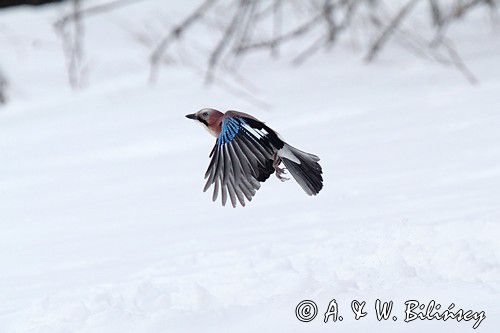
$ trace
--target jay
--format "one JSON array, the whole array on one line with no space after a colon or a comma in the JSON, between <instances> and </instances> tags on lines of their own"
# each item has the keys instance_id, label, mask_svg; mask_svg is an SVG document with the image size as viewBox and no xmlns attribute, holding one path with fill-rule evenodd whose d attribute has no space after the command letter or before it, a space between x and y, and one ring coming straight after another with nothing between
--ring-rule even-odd
<instances>
[{"instance_id":1,"label":"jay","mask_svg":"<svg viewBox=\"0 0 500 333\"><path fill-rule=\"evenodd\" d=\"M286 143L277 133L262 122L250 115L241 112L233 111L222 112L207 107L195 113L186 115L187 118L200 122L211 134L217 138L214 146L209 156L211 160L205 174L206 184L204 188L204 192L214 185L212 200L216 201L220 191L224 207L229 196L232 206L236 207L237 201L245 207L245 197L249 202L260 187L260 183L266 181L274 172L281 181L289 180L283 176L286 168L297 182L308 195L317 195L323 186L322 169L318 162L319 158L315 155L299 150ZM279 167L282 162L285 168Z\"/></svg>"}]
</instances>

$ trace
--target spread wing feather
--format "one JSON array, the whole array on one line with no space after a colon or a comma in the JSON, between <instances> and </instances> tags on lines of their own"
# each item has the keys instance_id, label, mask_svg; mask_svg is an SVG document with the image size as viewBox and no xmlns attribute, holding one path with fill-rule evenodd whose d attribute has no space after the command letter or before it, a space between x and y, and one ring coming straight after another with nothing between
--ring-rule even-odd
<instances>
[{"instance_id":1,"label":"spread wing feather","mask_svg":"<svg viewBox=\"0 0 500 333\"><path fill-rule=\"evenodd\" d=\"M221 132L216 141L215 145L210 154L211 160L205 175L206 182L204 192L214 185L212 200L216 201L220 191L221 195L222 205L226 204L229 198L233 207L239 203L245 207L245 199L251 201L256 192L260 187L260 182L265 180L275 171L272 166L273 154L283 146L282 142L273 131L262 123L252 118L237 116L229 111L223 118L221 126Z\"/></svg>"}]
</instances>

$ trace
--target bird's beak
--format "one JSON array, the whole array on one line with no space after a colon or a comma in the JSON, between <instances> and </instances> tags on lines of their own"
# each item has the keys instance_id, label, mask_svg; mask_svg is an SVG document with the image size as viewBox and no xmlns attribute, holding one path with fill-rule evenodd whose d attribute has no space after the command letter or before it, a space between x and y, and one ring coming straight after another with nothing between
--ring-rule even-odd
<instances>
[{"instance_id":1,"label":"bird's beak","mask_svg":"<svg viewBox=\"0 0 500 333\"><path fill-rule=\"evenodd\" d=\"M187 118L196 120L197 118L195 113L191 114L187 114L185 117Z\"/></svg>"}]
</instances>

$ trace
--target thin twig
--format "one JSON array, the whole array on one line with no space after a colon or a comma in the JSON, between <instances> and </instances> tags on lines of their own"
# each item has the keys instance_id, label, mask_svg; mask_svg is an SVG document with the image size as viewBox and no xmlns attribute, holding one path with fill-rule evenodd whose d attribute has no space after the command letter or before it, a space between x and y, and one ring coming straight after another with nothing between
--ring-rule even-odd
<instances>
[{"instance_id":1,"label":"thin twig","mask_svg":"<svg viewBox=\"0 0 500 333\"><path fill-rule=\"evenodd\" d=\"M468 68L450 41L446 39L447 40L443 40L442 45L444 46L448 53L451 59L453 64L465 77L472 85L476 84L479 82L477 78L475 76Z\"/></svg>"},{"instance_id":2,"label":"thin twig","mask_svg":"<svg viewBox=\"0 0 500 333\"><path fill-rule=\"evenodd\" d=\"M240 0L240 4L235 13L230 23L227 27L222 37L213 50L210 55L208 62L208 67L205 78L205 82L209 83L213 80L214 72L219 61L221 55L224 51L230 44L232 42L232 38L236 31L241 18L245 13L248 9L249 0Z\"/></svg>"},{"instance_id":3,"label":"thin twig","mask_svg":"<svg viewBox=\"0 0 500 333\"><path fill-rule=\"evenodd\" d=\"M282 0L275 0L273 4L273 38L275 39L281 34L282 22ZM279 46L280 45L276 44L272 46L271 50L271 54L276 58L279 54Z\"/></svg>"},{"instance_id":4,"label":"thin twig","mask_svg":"<svg viewBox=\"0 0 500 333\"><path fill-rule=\"evenodd\" d=\"M0 104L4 104L7 102L6 91L8 84L8 82L5 76L1 70L0 71Z\"/></svg>"},{"instance_id":5,"label":"thin twig","mask_svg":"<svg viewBox=\"0 0 500 333\"><path fill-rule=\"evenodd\" d=\"M239 31L234 38L235 42L232 43L231 52L227 52L226 56L227 60L227 68L229 73L236 72L243 61L245 54L238 52L239 47L245 43L252 38L252 35L255 30L255 26L257 21L255 17L259 7L260 3L259 1L253 1L249 4L250 8L246 12L242 19L240 24L243 28L238 29Z\"/></svg>"},{"instance_id":6,"label":"thin twig","mask_svg":"<svg viewBox=\"0 0 500 333\"><path fill-rule=\"evenodd\" d=\"M389 25L385 28L379 36L372 44L365 58L365 62L371 62L377 55L384 45L389 39L392 34L397 28L406 16L410 12L413 7L419 0L409 0L399 11L394 17L391 21Z\"/></svg>"},{"instance_id":7,"label":"thin twig","mask_svg":"<svg viewBox=\"0 0 500 333\"><path fill-rule=\"evenodd\" d=\"M73 24L73 33L68 32L67 29L66 24L55 24L56 31L59 35L61 39L64 54L66 59L69 85L74 89L78 89L81 87L83 70L82 68L83 56L83 34L84 32L83 27L81 5L81 0L72 0L72 11L71 15Z\"/></svg>"},{"instance_id":8,"label":"thin twig","mask_svg":"<svg viewBox=\"0 0 500 333\"><path fill-rule=\"evenodd\" d=\"M306 60L320 49L325 43L328 39L329 37L322 35L303 51L296 56L292 61L292 64L298 66L302 65L305 61Z\"/></svg>"},{"instance_id":9,"label":"thin twig","mask_svg":"<svg viewBox=\"0 0 500 333\"><path fill-rule=\"evenodd\" d=\"M271 107L271 105L249 92L247 88L241 89L237 88L236 85L226 81L219 76L213 78L211 83L221 88L230 94L236 97L246 101L251 104L259 108L269 110ZM193 72L201 77L206 76L206 72L198 66L190 62L189 66L193 71ZM242 84L242 82L236 78L237 83Z\"/></svg>"},{"instance_id":10,"label":"thin twig","mask_svg":"<svg viewBox=\"0 0 500 333\"><path fill-rule=\"evenodd\" d=\"M427 59L433 60L443 65L455 67L466 79L469 83L474 84L478 83L479 81L475 76L468 68L463 60L449 39L445 39L439 44L446 50L448 57L442 55L437 51L437 47L428 47L428 42L415 31L403 30L400 33L401 37L405 38L408 44L417 56ZM417 46L412 45L411 43L417 43Z\"/></svg>"},{"instance_id":11,"label":"thin twig","mask_svg":"<svg viewBox=\"0 0 500 333\"><path fill-rule=\"evenodd\" d=\"M54 24L56 26L63 26L79 17L96 15L97 14L102 14L127 5L144 0L117 0L106 3L97 5L83 9L79 10L78 13L72 12L59 18Z\"/></svg>"},{"instance_id":12,"label":"thin twig","mask_svg":"<svg viewBox=\"0 0 500 333\"><path fill-rule=\"evenodd\" d=\"M206 0L198 7L180 23L172 29L162 38L160 42L155 48L151 54L150 59L151 70L150 73L150 82L154 82L156 80L159 67L159 61L168 47L171 42L175 40L180 38L187 29L194 23L212 6L213 6L216 0Z\"/></svg>"},{"instance_id":13,"label":"thin twig","mask_svg":"<svg viewBox=\"0 0 500 333\"><path fill-rule=\"evenodd\" d=\"M323 6L323 16L327 26L327 36L326 42L329 47L334 43L337 33L337 25L334 19L334 9L335 9L334 5L331 0L325 0Z\"/></svg>"},{"instance_id":14,"label":"thin twig","mask_svg":"<svg viewBox=\"0 0 500 333\"><path fill-rule=\"evenodd\" d=\"M270 40L262 41L249 44L241 46L238 50L241 52L245 51L262 49L263 48L270 48L275 47L275 45L289 41L293 39L301 36L308 32L315 26L318 24L318 20L322 15L322 13L316 15L311 19L305 23L293 30L289 32L277 37Z\"/></svg>"},{"instance_id":15,"label":"thin twig","mask_svg":"<svg viewBox=\"0 0 500 333\"><path fill-rule=\"evenodd\" d=\"M436 32L434 36L429 44L431 47L435 47L440 44L445 37L447 31L452 22L461 17L467 12L474 7L480 4L485 3L489 4L490 6L494 6L494 3L489 0L471 0L464 3L460 2L460 3L457 2L447 15L443 16Z\"/></svg>"},{"instance_id":16,"label":"thin twig","mask_svg":"<svg viewBox=\"0 0 500 333\"><path fill-rule=\"evenodd\" d=\"M438 27L442 25L443 21L441 9L437 0L428 0L433 25Z\"/></svg>"}]
</instances>

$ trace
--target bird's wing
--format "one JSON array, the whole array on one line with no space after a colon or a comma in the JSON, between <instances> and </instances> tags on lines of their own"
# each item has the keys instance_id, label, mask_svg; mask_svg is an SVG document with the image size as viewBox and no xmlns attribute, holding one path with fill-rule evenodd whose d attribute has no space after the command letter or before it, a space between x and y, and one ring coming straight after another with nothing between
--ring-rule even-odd
<instances>
[{"instance_id":1,"label":"bird's wing","mask_svg":"<svg viewBox=\"0 0 500 333\"><path fill-rule=\"evenodd\" d=\"M238 201L245 207L245 197L249 202L260 187L260 182L265 180L275 171L272 165L274 151L282 147L283 143L272 130L256 119L239 115L234 112L227 112L222 119L221 132L210 155L211 160L205 175L207 181L203 191L206 191L214 183L213 202L217 199L219 191L221 191L222 205L226 205L228 194L234 208Z\"/></svg>"}]
</instances>

